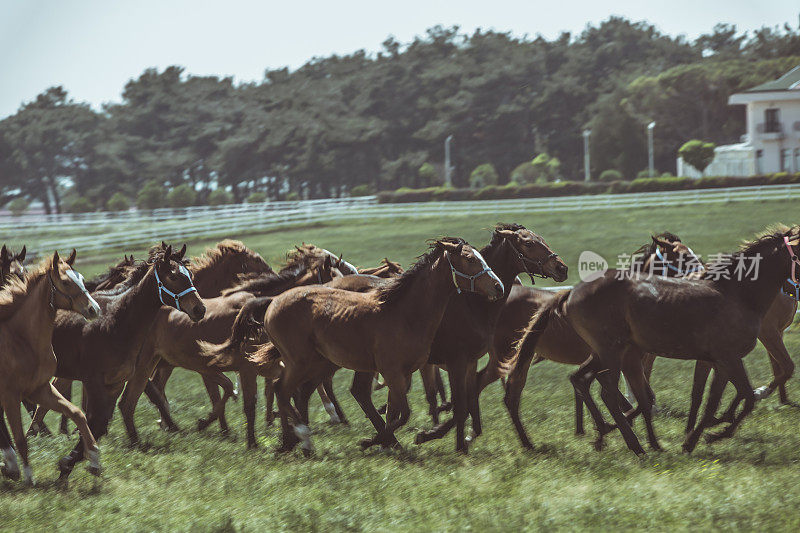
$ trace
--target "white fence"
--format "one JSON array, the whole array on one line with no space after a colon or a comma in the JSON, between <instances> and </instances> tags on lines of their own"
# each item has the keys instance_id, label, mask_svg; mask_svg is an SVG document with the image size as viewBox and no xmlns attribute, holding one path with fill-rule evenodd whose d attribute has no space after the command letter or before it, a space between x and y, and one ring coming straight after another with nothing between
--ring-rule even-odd
<instances>
[{"instance_id":1,"label":"white fence","mask_svg":"<svg viewBox=\"0 0 800 533\"><path fill-rule=\"evenodd\" d=\"M0 221L0 242L12 238L16 241L47 231L53 232L52 236L29 247L32 251L74 248L81 250L94 250L104 248L123 248L165 240L169 241L237 235L283 227L359 219L390 218L410 218L486 214L502 215L518 212L546 212L688 205L760 200L800 199L800 185L769 186L610 195L599 195L501 200L428 202L396 204L378 204L375 197L250 204L216 207L201 207L176 210L157 210L151 213L132 212L123 214L94 213L83 215L55 215L36 217L3 217Z\"/></svg>"}]
</instances>

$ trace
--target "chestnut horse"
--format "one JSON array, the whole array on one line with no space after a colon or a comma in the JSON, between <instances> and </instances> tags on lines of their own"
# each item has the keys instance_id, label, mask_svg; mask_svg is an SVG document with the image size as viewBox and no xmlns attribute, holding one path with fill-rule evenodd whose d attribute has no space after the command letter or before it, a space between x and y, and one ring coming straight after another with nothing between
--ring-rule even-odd
<instances>
[{"instance_id":1,"label":"chestnut horse","mask_svg":"<svg viewBox=\"0 0 800 533\"><path fill-rule=\"evenodd\" d=\"M136 360L142 345L148 336L153 322L162 305L178 308L195 320L201 320L205 312L205 308L192 283L190 274L183 263L186 245L176 255L169 246L151 260L138 265L127 281L121 294L104 298L97 294L96 298L109 299L102 319L87 323L84 319L72 313L59 313L53 335L53 345L58 362L56 376L82 381L87 398L86 415L93 434L99 439L105 434L114 411L115 402L133 372ZM77 447L59 462L60 480L66 481L75 464L83 458L83 449Z\"/></svg>"},{"instance_id":2,"label":"chestnut horse","mask_svg":"<svg viewBox=\"0 0 800 533\"><path fill-rule=\"evenodd\" d=\"M729 411L744 402L743 408L723 431L708 436L708 442L731 436L754 406L755 396L742 360L755 346L763 318L787 278L798 281L800 262L794 247L800 246L800 225L789 228L782 226L745 245L728 260L709 266L709 271L719 272L719 277L694 280L634 275L618 276L616 271L609 271L594 281L581 283L541 309L532 319L518 347L519 356L530 358L551 316L561 315L593 349L592 370L597 371L602 388L601 396L629 448L639 456L645 453L620 407L618 384L620 370L624 368L645 421L650 447L660 449L652 425L652 394L642 369L642 358L648 352L671 358L702 360L712 365L714 373L707 404L702 418L686 437L683 447L688 453L694 449L703 431L715 423L715 415L725 386L729 380L737 390ZM513 373L521 372L524 365L518 364Z\"/></svg>"},{"instance_id":3,"label":"chestnut horse","mask_svg":"<svg viewBox=\"0 0 800 533\"><path fill-rule=\"evenodd\" d=\"M129 382L119 406L130 438L135 443L138 439L133 416L138 399L147 383L147 379L160 359L164 360L172 367L176 366L197 372L223 388L224 396L212 405L212 411L207 418L198 421L198 429L203 429L218 418L223 431L229 430L224 418L225 402L233 395L233 385L223 372L232 370L239 371L242 387L243 405L247 421L247 443L249 447L256 447L254 427L256 392L256 374L251 365L242 358L227 365L209 365L209 359L204 356L199 342L221 342L227 338L236 317L243 305L256 295L277 294L291 287L328 281L335 275L339 275L331 263L331 257L312 246L304 246L288 256L289 263L278 273L268 273L256 278L250 278L230 288L223 290L223 296L204 300L207 310L206 316L200 322L192 322L176 311L166 308L162 308L142 349L133 376ZM161 414L168 427L175 429L175 424L167 411Z\"/></svg>"},{"instance_id":4,"label":"chestnut horse","mask_svg":"<svg viewBox=\"0 0 800 533\"><path fill-rule=\"evenodd\" d=\"M264 323L267 335L280 354L285 368L277 387L278 400L282 429L282 451L289 451L302 439L303 452L310 455L312 447L308 428L289 399L302 386L311 388L303 394L309 394L322 379L339 366L367 373L367 390L353 393L377 432L375 437L362 442L363 447L379 444L386 446L398 445L393 433L407 422L410 412L406 394L412 373L427 361L435 334L451 296L463 290L473 291L494 300L502 297L505 288L478 251L460 239L445 238L432 243L431 248L412 268L383 288L363 293L325 287L306 287L292 289L275 298L267 310ZM386 424L372 405L370 386L374 372L381 372L389 390L389 405Z\"/></svg>"},{"instance_id":5,"label":"chestnut horse","mask_svg":"<svg viewBox=\"0 0 800 533\"><path fill-rule=\"evenodd\" d=\"M0 291L0 422L5 411L18 450L22 459L24 480L28 485L33 483L32 471L29 462L27 439L23 430L20 409L21 400L27 399L68 415L77 424L81 437L80 449L89 456L91 472L98 475L101 469L96 441L81 410L65 399L50 383L56 368L56 360L50 340L52 336L57 308L79 313L87 319L95 319L100 313L100 307L88 293L83 283L83 277L71 268L77 254L74 249L66 260L61 260L57 252L27 275L24 280L10 278L5 288ZM0 436L5 462L2 474L18 479L19 471L16 462L16 455L6 438L7 432L3 431Z\"/></svg>"}]
</instances>

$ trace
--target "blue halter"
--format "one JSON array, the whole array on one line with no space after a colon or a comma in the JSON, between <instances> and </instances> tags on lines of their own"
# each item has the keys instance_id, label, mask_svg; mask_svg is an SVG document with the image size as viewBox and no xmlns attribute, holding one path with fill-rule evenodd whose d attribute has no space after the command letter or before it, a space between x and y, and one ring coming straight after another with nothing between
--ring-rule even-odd
<instances>
[{"instance_id":1,"label":"blue halter","mask_svg":"<svg viewBox=\"0 0 800 533\"><path fill-rule=\"evenodd\" d=\"M469 292L475 292L474 281L481 276L493 270L488 266L479 272L473 275L468 275L456 270L452 264L448 253L445 251L445 256L451 269L453 282L457 290L457 294L461 294L462 290L457 283L457 275L470 281L470 287Z\"/></svg>"},{"instance_id":2,"label":"blue halter","mask_svg":"<svg viewBox=\"0 0 800 533\"><path fill-rule=\"evenodd\" d=\"M669 269L675 272L679 275L683 276L700 270L704 267L700 266L696 266L692 268L685 271L678 268L673 265L665 258L660 249L661 248L656 247L655 255L661 262L664 265Z\"/></svg>"},{"instance_id":3,"label":"blue halter","mask_svg":"<svg viewBox=\"0 0 800 533\"><path fill-rule=\"evenodd\" d=\"M189 282L189 287L177 294L166 288L160 279L158 272L157 267L154 267L155 276L157 283L158 293L160 301L163 305L168 305L163 298L163 294L166 294L174 300L175 307L179 312L181 309L179 299L187 294L193 292L197 292L197 290L193 284L190 272L188 270L184 265L179 265L178 270L188 278Z\"/></svg>"},{"instance_id":4,"label":"blue halter","mask_svg":"<svg viewBox=\"0 0 800 533\"><path fill-rule=\"evenodd\" d=\"M796 282L790 278L786 281L794 288L794 293L785 290L783 286L781 288L781 292L786 295L794 299L795 301L800 302L800 281Z\"/></svg>"}]
</instances>

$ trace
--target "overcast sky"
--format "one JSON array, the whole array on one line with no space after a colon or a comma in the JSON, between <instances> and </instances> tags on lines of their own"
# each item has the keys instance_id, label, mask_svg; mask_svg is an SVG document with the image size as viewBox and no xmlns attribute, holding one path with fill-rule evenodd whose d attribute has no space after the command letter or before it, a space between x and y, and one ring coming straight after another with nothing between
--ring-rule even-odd
<instances>
[{"instance_id":1,"label":"overcast sky","mask_svg":"<svg viewBox=\"0 0 800 533\"><path fill-rule=\"evenodd\" d=\"M435 0L367 1L335 0L292 1L118 0L0 0L0 118L8 115L49 86L63 85L75 99L97 105L109 101L118 101L124 84L147 68L182 64L192 74L233 76L238 80L261 80L266 68L298 67L312 57L349 53L362 48L376 52L389 34L404 44L435 24L458 25L467 33L479 27L551 39L563 31L580 32L588 22L595 25L614 14L655 24L662 32L692 38L710 31L716 22L728 22L746 30L788 23L797 28L800 5L797 0L676 0L657 2L634 0L599 2L595 0L538 1L468 0L447 3Z\"/></svg>"}]
</instances>

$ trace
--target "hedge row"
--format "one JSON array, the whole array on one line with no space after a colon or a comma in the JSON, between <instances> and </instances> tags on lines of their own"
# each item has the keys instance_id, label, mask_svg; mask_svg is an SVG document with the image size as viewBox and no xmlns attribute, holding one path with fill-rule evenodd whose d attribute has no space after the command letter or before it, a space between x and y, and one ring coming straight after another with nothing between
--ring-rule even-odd
<instances>
[{"instance_id":1,"label":"hedge row","mask_svg":"<svg viewBox=\"0 0 800 533\"><path fill-rule=\"evenodd\" d=\"M563 182L523 185L488 186L481 189L464 189L437 187L418 189L399 189L395 191L385 191L378 193L378 203L399 203L441 201L487 200L602 194L609 193L613 194L719 188L800 183L800 173L792 174L783 172L770 175L743 177L724 176L718 177L706 177L697 179L680 177L642 178L631 181L593 182L561 181Z\"/></svg>"}]
</instances>

